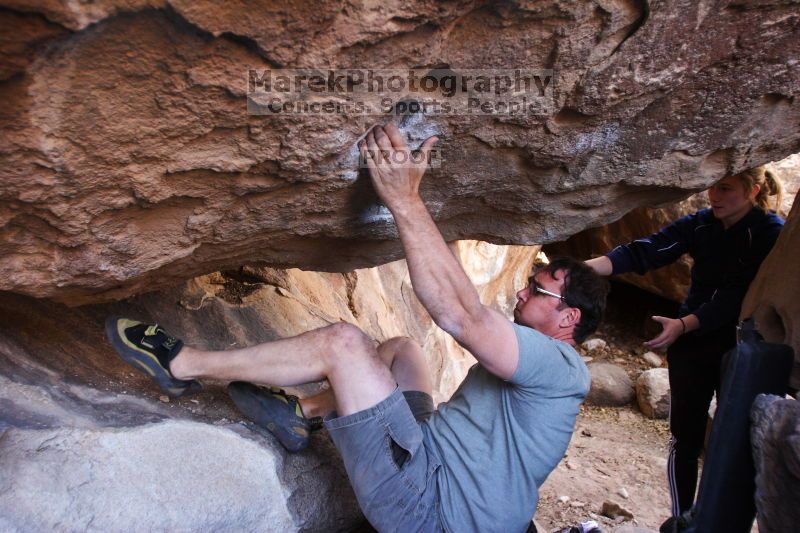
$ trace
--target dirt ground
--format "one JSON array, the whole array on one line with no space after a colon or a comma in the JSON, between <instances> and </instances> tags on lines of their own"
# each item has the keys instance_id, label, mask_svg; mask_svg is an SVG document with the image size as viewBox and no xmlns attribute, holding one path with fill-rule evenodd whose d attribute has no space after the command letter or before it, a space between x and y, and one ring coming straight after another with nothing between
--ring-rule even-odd
<instances>
[{"instance_id":1,"label":"dirt ground","mask_svg":"<svg viewBox=\"0 0 800 533\"><path fill-rule=\"evenodd\" d=\"M607 533L624 524L656 530L668 516L670 503L666 479L666 454L669 437L668 421L647 419L633 403L625 408L602 408L583 405L576 424L576 428L565 457L551 475L541 489L536 521L547 532L570 526L593 518ZM580 346L579 351L587 362L608 362L623 366L634 383L642 371L653 367L641 357L647 350L642 343L656 335L661 328L648 317L653 315L674 316L678 305L622 283L613 283L605 320L593 338L604 339L606 347L588 351ZM600 514L604 502L616 503L634 517L614 520Z\"/></svg>"},{"instance_id":2,"label":"dirt ground","mask_svg":"<svg viewBox=\"0 0 800 533\"><path fill-rule=\"evenodd\" d=\"M647 419L634 404L623 408L602 408L583 405L576 423L576 428L565 457L549 477L541 489L536 521L547 533L591 519L595 519L604 531L611 531L623 524L656 530L669 514L669 500L666 478L666 454L669 435L668 421ZM623 288L616 291L617 297L609 302L608 318L593 337L607 341L607 347L590 351L578 349L588 362L611 362L624 367L634 382L641 372L652 367L640 357L647 351L641 344L657 332L647 318L652 314L669 312L670 302L654 300L643 302ZM633 518L612 520L600 514L605 501L615 503L632 514Z\"/></svg>"},{"instance_id":3,"label":"dirt ground","mask_svg":"<svg viewBox=\"0 0 800 533\"><path fill-rule=\"evenodd\" d=\"M623 523L655 529L668 517L669 501L665 473L668 430L666 421L648 420L634 406L620 409L583 407L578 419L575 432L565 458L551 474L541 489L536 521L546 531L563 528L590 519L596 520L605 531L611 531L623 522L610 519L600 514L605 501L616 503L634 516Z\"/></svg>"}]
</instances>

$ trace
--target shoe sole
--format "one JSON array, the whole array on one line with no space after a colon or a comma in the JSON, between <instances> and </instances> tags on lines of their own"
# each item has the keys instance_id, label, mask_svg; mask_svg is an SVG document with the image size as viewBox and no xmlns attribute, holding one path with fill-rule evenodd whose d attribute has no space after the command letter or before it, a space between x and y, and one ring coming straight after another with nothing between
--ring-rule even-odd
<instances>
[{"instance_id":1,"label":"shoe sole","mask_svg":"<svg viewBox=\"0 0 800 533\"><path fill-rule=\"evenodd\" d=\"M170 396L176 398L196 393L202 388L199 382L193 381L188 385L179 385L160 364L154 355L136 346L128 341L123 334L124 329L138 322L119 317L109 317L105 323L105 331L108 339L115 351L127 364L145 374L155 381L160 388Z\"/></svg>"},{"instance_id":2,"label":"shoe sole","mask_svg":"<svg viewBox=\"0 0 800 533\"><path fill-rule=\"evenodd\" d=\"M290 452L296 452L305 449L309 443L309 433L307 429L294 424L290 421L284 421L280 420L284 404L265 393L257 386L247 382L231 382L228 387L228 392L238 409L249 419L261 427L267 430Z\"/></svg>"}]
</instances>

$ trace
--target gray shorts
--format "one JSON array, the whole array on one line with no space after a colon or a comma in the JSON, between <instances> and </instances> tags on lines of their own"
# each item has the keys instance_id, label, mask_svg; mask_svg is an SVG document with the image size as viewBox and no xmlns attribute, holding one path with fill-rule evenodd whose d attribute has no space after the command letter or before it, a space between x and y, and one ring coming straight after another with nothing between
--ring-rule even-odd
<instances>
[{"instance_id":1,"label":"gray shorts","mask_svg":"<svg viewBox=\"0 0 800 533\"><path fill-rule=\"evenodd\" d=\"M442 531L439 513L439 497L435 473L440 464L424 445L422 431L418 423L434 412L431 396L418 391L401 391L397 388L389 397L371 408L343 417L328 416L325 425L341 455L352 486L363 513L375 529L382 533L391 531L410 532L421 531L425 532Z\"/></svg>"}]
</instances>

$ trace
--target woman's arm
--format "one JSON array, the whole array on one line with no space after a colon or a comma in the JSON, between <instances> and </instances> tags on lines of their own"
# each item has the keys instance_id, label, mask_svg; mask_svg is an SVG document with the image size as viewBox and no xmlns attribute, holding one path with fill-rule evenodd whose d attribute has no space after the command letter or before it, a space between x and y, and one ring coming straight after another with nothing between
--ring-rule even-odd
<instances>
[{"instance_id":1,"label":"woman's arm","mask_svg":"<svg viewBox=\"0 0 800 533\"><path fill-rule=\"evenodd\" d=\"M611 266L611 274L620 274L630 272L641 274L671 264L691 249L695 229L699 228L700 220L698 212L683 217L649 236L637 239L629 243L618 246L606 254Z\"/></svg>"}]
</instances>

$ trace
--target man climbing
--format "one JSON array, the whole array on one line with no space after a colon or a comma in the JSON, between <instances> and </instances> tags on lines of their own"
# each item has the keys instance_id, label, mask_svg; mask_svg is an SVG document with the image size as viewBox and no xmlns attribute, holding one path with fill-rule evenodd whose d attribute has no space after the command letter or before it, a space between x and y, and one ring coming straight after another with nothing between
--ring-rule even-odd
<instances>
[{"instance_id":1,"label":"man climbing","mask_svg":"<svg viewBox=\"0 0 800 533\"><path fill-rule=\"evenodd\" d=\"M474 287L443 239L417 191L436 137L426 139L415 159L396 126L374 127L360 146L377 193L393 215L405 252L414 292L435 321L478 359L451 399L433 408L430 377L421 347L408 338L393 339L378 346L355 326L341 322L293 337L235 350L211 353L186 346L159 327L121 318L110 318L105 327L112 344L126 361L152 375L161 387L174 395L195 391L199 377L231 381L230 394L245 414L274 433L288 449L302 449L321 417L339 451L360 506L368 520L380 531L526 531L537 506L538 488L561 459L569 441L579 407L589 387L588 371L573 347L595 330L605 307L607 283L581 262L569 259L556 260L532 275L527 286L518 292L513 323L498 312L482 305ZM291 386L328 379L332 389L320 395L300 400L279 390L251 385Z\"/></svg>"}]
</instances>

